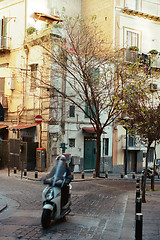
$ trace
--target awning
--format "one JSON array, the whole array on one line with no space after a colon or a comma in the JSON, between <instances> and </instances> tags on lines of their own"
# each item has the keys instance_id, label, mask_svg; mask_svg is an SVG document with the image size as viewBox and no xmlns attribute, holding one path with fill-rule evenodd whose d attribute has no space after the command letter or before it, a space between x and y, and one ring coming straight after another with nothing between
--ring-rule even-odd
<instances>
[{"instance_id":1,"label":"awning","mask_svg":"<svg viewBox=\"0 0 160 240\"><path fill-rule=\"evenodd\" d=\"M0 126L0 129L3 129L9 127L5 125L2 126Z\"/></svg>"},{"instance_id":2,"label":"awning","mask_svg":"<svg viewBox=\"0 0 160 240\"><path fill-rule=\"evenodd\" d=\"M61 20L58 16L43 14L45 13L34 12L34 16L33 17L35 21L39 20L51 23L55 22L59 23L57 22L61 22L64 20Z\"/></svg>"},{"instance_id":3,"label":"awning","mask_svg":"<svg viewBox=\"0 0 160 240\"><path fill-rule=\"evenodd\" d=\"M29 128L36 127L36 125L15 125L17 126L9 127L9 130L14 130L12 129L17 130L15 129L20 130L21 130Z\"/></svg>"},{"instance_id":4,"label":"awning","mask_svg":"<svg viewBox=\"0 0 160 240\"><path fill-rule=\"evenodd\" d=\"M95 128L93 127L84 127L82 128L83 132L94 134L95 132L96 134ZM101 132L106 134L106 132L105 131Z\"/></svg>"}]
</instances>

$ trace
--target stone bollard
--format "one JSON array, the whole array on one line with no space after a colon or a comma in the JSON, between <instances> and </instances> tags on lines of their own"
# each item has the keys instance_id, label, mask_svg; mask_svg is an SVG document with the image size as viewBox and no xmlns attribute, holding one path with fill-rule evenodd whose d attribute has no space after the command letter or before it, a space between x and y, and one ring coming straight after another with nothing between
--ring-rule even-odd
<instances>
[{"instance_id":1,"label":"stone bollard","mask_svg":"<svg viewBox=\"0 0 160 240\"><path fill-rule=\"evenodd\" d=\"M17 167L14 167L14 174L18 173L17 172Z\"/></svg>"},{"instance_id":2,"label":"stone bollard","mask_svg":"<svg viewBox=\"0 0 160 240\"><path fill-rule=\"evenodd\" d=\"M141 198L136 198L136 204L135 213L141 213L141 202L142 204Z\"/></svg>"},{"instance_id":3,"label":"stone bollard","mask_svg":"<svg viewBox=\"0 0 160 240\"><path fill-rule=\"evenodd\" d=\"M142 240L142 235L143 221L143 214L141 213L137 213L136 216L135 232L135 240Z\"/></svg>"},{"instance_id":4,"label":"stone bollard","mask_svg":"<svg viewBox=\"0 0 160 240\"><path fill-rule=\"evenodd\" d=\"M84 179L84 170L81 174L82 179Z\"/></svg>"},{"instance_id":5,"label":"stone bollard","mask_svg":"<svg viewBox=\"0 0 160 240\"><path fill-rule=\"evenodd\" d=\"M106 170L105 174L105 178L108 178L108 172Z\"/></svg>"},{"instance_id":6,"label":"stone bollard","mask_svg":"<svg viewBox=\"0 0 160 240\"><path fill-rule=\"evenodd\" d=\"M136 199L139 198L140 198L140 189L138 187L136 190Z\"/></svg>"},{"instance_id":7,"label":"stone bollard","mask_svg":"<svg viewBox=\"0 0 160 240\"><path fill-rule=\"evenodd\" d=\"M27 176L27 169L24 169L24 176Z\"/></svg>"},{"instance_id":8,"label":"stone bollard","mask_svg":"<svg viewBox=\"0 0 160 240\"><path fill-rule=\"evenodd\" d=\"M97 172L93 171L93 178L96 178L96 173Z\"/></svg>"},{"instance_id":9,"label":"stone bollard","mask_svg":"<svg viewBox=\"0 0 160 240\"><path fill-rule=\"evenodd\" d=\"M35 178L38 178L38 171L35 171Z\"/></svg>"}]
</instances>

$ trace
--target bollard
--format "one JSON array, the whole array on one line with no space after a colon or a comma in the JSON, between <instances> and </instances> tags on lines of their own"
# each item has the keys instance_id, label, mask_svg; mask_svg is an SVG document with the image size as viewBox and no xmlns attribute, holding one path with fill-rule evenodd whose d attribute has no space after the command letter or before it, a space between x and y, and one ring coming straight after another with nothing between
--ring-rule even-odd
<instances>
[{"instance_id":1,"label":"bollard","mask_svg":"<svg viewBox=\"0 0 160 240\"><path fill-rule=\"evenodd\" d=\"M154 190L154 175L152 173L151 178L151 189Z\"/></svg>"},{"instance_id":2,"label":"bollard","mask_svg":"<svg viewBox=\"0 0 160 240\"><path fill-rule=\"evenodd\" d=\"M84 179L84 172L80 173L82 174L81 177L82 175L82 179Z\"/></svg>"},{"instance_id":3,"label":"bollard","mask_svg":"<svg viewBox=\"0 0 160 240\"><path fill-rule=\"evenodd\" d=\"M136 183L136 189L139 188L140 188L140 184L138 183Z\"/></svg>"},{"instance_id":4,"label":"bollard","mask_svg":"<svg viewBox=\"0 0 160 240\"><path fill-rule=\"evenodd\" d=\"M132 179L135 179L135 171L132 176Z\"/></svg>"},{"instance_id":5,"label":"bollard","mask_svg":"<svg viewBox=\"0 0 160 240\"><path fill-rule=\"evenodd\" d=\"M14 167L14 174L18 173L17 172L17 167Z\"/></svg>"},{"instance_id":6,"label":"bollard","mask_svg":"<svg viewBox=\"0 0 160 240\"><path fill-rule=\"evenodd\" d=\"M105 174L105 178L108 178L108 172L106 170Z\"/></svg>"},{"instance_id":7,"label":"bollard","mask_svg":"<svg viewBox=\"0 0 160 240\"><path fill-rule=\"evenodd\" d=\"M140 189L138 187L136 190L136 199L139 198L140 198Z\"/></svg>"},{"instance_id":8,"label":"bollard","mask_svg":"<svg viewBox=\"0 0 160 240\"><path fill-rule=\"evenodd\" d=\"M140 179L141 178L137 177L136 182L139 183L140 183Z\"/></svg>"},{"instance_id":9,"label":"bollard","mask_svg":"<svg viewBox=\"0 0 160 240\"><path fill-rule=\"evenodd\" d=\"M141 213L137 213L136 216L135 232L135 239L138 240L142 240L142 235L143 221L143 214Z\"/></svg>"},{"instance_id":10,"label":"bollard","mask_svg":"<svg viewBox=\"0 0 160 240\"><path fill-rule=\"evenodd\" d=\"M96 173L97 172L93 171L93 178L96 178Z\"/></svg>"},{"instance_id":11,"label":"bollard","mask_svg":"<svg viewBox=\"0 0 160 240\"><path fill-rule=\"evenodd\" d=\"M35 178L38 178L38 171L35 171Z\"/></svg>"},{"instance_id":12,"label":"bollard","mask_svg":"<svg viewBox=\"0 0 160 240\"><path fill-rule=\"evenodd\" d=\"M125 177L124 176L123 172L122 174L121 172L121 178Z\"/></svg>"},{"instance_id":13,"label":"bollard","mask_svg":"<svg viewBox=\"0 0 160 240\"><path fill-rule=\"evenodd\" d=\"M141 198L136 198L136 205L135 212L137 213L141 213Z\"/></svg>"},{"instance_id":14,"label":"bollard","mask_svg":"<svg viewBox=\"0 0 160 240\"><path fill-rule=\"evenodd\" d=\"M24 169L24 176L27 176L27 169Z\"/></svg>"}]
</instances>

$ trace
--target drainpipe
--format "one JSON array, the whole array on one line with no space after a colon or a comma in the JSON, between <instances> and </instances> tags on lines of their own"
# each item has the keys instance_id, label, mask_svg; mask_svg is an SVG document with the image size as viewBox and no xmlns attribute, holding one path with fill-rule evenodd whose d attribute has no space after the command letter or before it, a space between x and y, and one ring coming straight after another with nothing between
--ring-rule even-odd
<instances>
[{"instance_id":1,"label":"drainpipe","mask_svg":"<svg viewBox=\"0 0 160 240\"><path fill-rule=\"evenodd\" d=\"M18 126L19 124L21 115L23 114L25 108L24 106L20 112L19 111L18 118Z\"/></svg>"}]
</instances>

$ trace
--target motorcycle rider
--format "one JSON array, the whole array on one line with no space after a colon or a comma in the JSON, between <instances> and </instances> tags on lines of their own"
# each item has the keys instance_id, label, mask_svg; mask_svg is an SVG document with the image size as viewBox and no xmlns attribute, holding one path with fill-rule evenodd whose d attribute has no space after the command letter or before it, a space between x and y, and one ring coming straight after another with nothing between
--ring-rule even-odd
<instances>
[{"instance_id":1,"label":"motorcycle rider","mask_svg":"<svg viewBox=\"0 0 160 240\"><path fill-rule=\"evenodd\" d=\"M44 178L43 176L41 180L45 180L44 181L47 179L54 177L57 167L59 159L60 159L65 163L66 167L66 171L65 182L62 188L61 189L61 211L63 211L63 208L67 203L70 196L69 191L69 184L73 178L72 174L71 176L71 171L66 161L66 157L63 155L59 155L59 157L58 155L56 159L57 163L56 166L54 166L49 174L47 174Z\"/></svg>"}]
</instances>

